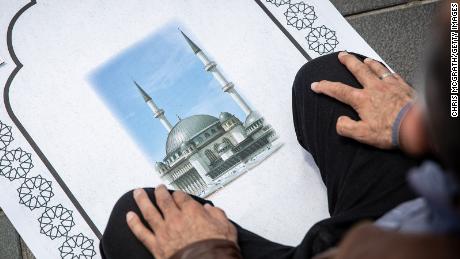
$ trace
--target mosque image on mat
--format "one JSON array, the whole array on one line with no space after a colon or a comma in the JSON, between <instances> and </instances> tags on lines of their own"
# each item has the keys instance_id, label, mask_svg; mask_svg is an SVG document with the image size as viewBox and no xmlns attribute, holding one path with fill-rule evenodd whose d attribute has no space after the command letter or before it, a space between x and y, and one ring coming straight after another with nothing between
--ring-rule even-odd
<instances>
[{"instance_id":1,"label":"mosque image on mat","mask_svg":"<svg viewBox=\"0 0 460 259\"><path fill-rule=\"evenodd\" d=\"M179 120L176 125L172 125L165 115L165 111L157 106L153 100L135 80L134 82L146 103L153 113L154 117L158 119L168 132L166 143L166 155L162 161L154 163L156 170L162 179L173 187L198 196L207 196L260 162L278 149L280 145L273 142L278 138L274 130L257 111L253 110L238 93L232 82L227 81L217 67L217 63L210 61L202 50L182 32L183 36L197 57L203 62L206 71L211 73L221 86L223 91L231 96L232 98L244 112L246 116L244 123L234 115L227 112L221 112L219 118L209 115L194 115Z\"/></svg>"}]
</instances>

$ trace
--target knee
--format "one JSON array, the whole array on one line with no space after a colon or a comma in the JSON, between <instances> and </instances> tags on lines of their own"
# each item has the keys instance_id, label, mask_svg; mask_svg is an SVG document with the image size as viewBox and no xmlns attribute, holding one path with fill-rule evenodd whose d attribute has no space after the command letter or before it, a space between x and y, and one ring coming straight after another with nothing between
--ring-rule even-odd
<instances>
[{"instance_id":1,"label":"knee","mask_svg":"<svg viewBox=\"0 0 460 259\"><path fill-rule=\"evenodd\" d=\"M109 219L108 225L114 224L118 224L125 219L125 215L130 211L133 211L139 214L140 211L134 199L133 194L134 190L130 190L121 196L115 204L112 210L111 215ZM156 188L144 188L150 200L155 207L159 209L157 206L154 192ZM206 203L210 203L212 206L212 202L203 199L195 196L191 196L193 199L202 204ZM168 190L172 194L175 190Z\"/></svg>"},{"instance_id":2,"label":"knee","mask_svg":"<svg viewBox=\"0 0 460 259\"><path fill-rule=\"evenodd\" d=\"M301 67L297 73L294 82L293 86L293 90L294 94L304 95L309 96L313 96L313 92L309 90L311 83L323 80L326 80L329 76L330 71L328 68L336 66L340 64L341 65L338 59L338 52L334 52L314 59L308 62Z\"/></svg>"},{"instance_id":3,"label":"knee","mask_svg":"<svg viewBox=\"0 0 460 259\"><path fill-rule=\"evenodd\" d=\"M296 78L302 78L306 79L310 78L314 75L319 73L324 75L327 74L327 70L321 69L327 67L328 67L335 64L339 64L338 56L339 52L336 52L318 57L311 60L302 66L299 70L296 75Z\"/></svg>"},{"instance_id":4,"label":"knee","mask_svg":"<svg viewBox=\"0 0 460 259\"><path fill-rule=\"evenodd\" d=\"M126 215L129 211L133 211L139 215L140 215L140 211L133 197L133 190L131 190L122 195L114 205L101 240L100 246L101 254L103 254L103 258L131 258L133 251L136 251L136 255L141 255L135 258L151 258L151 256L148 252L134 236L126 223ZM153 188L145 188L149 196L153 195Z\"/></svg>"},{"instance_id":5,"label":"knee","mask_svg":"<svg viewBox=\"0 0 460 259\"><path fill-rule=\"evenodd\" d=\"M106 226L104 236L111 235L112 230L119 228L120 226L127 227L125 220L126 214L130 211L136 212L139 216L140 211L134 199L133 194L134 189L122 195L115 204L113 208ZM154 201L153 195L154 191L154 188L144 188L152 201Z\"/></svg>"},{"instance_id":6,"label":"knee","mask_svg":"<svg viewBox=\"0 0 460 259\"><path fill-rule=\"evenodd\" d=\"M133 203L134 205L133 192L135 190L130 190L124 194L118 199L113 208L113 210L119 210L124 207L130 207Z\"/></svg>"},{"instance_id":7,"label":"knee","mask_svg":"<svg viewBox=\"0 0 460 259\"><path fill-rule=\"evenodd\" d=\"M124 212L126 213L130 211L137 210L137 206L135 201L133 197L133 191L135 190L130 190L121 196L115 204L112 210L112 214L116 213L117 214L121 214L119 213ZM154 201L154 188L144 188L151 200Z\"/></svg>"},{"instance_id":8,"label":"knee","mask_svg":"<svg viewBox=\"0 0 460 259\"><path fill-rule=\"evenodd\" d=\"M308 62L299 70L295 78L292 91L292 106L294 126L299 142L303 147L311 152L311 144L317 136L314 125L318 125L337 119L330 116L333 110L337 110L350 112L345 104L341 103L336 100L325 95L317 94L311 90L311 83L325 80L344 83L356 87L360 87L359 83L343 64L338 60L338 52L319 57ZM358 59L363 56L357 55Z\"/></svg>"},{"instance_id":9,"label":"knee","mask_svg":"<svg viewBox=\"0 0 460 259\"><path fill-rule=\"evenodd\" d=\"M351 86L360 88L361 87L359 83L351 73L338 59L338 52L334 52L314 59L303 65L296 75L293 86L293 94L303 95L307 98L311 98L316 95L310 89L310 85L314 82L325 80L336 82L341 82ZM350 53L362 61L367 57L354 53Z\"/></svg>"}]
</instances>

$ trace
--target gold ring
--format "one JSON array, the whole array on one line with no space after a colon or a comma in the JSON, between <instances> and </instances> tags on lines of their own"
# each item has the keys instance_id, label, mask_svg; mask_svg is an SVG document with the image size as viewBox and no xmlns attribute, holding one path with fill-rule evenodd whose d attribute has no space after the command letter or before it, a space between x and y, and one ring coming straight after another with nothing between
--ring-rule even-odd
<instances>
[{"instance_id":1,"label":"gold ring","mask_svg":"<svg viewBox=\"0 0 460 259\"><path fill-rule=\"evenodd\" d=\"M394 73L390 72L382 74L379 78L382 80L390 76L394 76Z\"/></svg>"}]
</instances>

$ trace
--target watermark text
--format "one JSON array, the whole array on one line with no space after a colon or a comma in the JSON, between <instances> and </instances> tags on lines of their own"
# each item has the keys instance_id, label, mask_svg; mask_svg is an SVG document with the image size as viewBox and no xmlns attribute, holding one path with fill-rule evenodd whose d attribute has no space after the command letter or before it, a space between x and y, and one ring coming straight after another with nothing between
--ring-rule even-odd
<instances>
[{"instance_id":1,"label":"watermark text","mask_svg":"<svg viewBox=\"0 0 460 259\"><path fill-rule=\"evenodd\" d=\"M458 27L458 3L451 3L451 15L450 19L451 37L451 69L450 78L451 83L450 87L451 103L450 114L451 112L451 117L458 117L459 112L458 107L459 95L458 97L459 78L458 61L459 55L458 40L459 36Z\"/></svg>"}]
</instances>

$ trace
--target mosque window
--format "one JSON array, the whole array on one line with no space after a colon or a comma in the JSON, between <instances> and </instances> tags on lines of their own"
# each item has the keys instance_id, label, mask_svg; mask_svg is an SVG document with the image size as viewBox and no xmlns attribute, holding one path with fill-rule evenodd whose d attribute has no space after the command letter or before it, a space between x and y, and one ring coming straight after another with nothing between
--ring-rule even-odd
<instances>
[{"instance_id":1,"label":"mosque window","mask_svg":"<svg viewBox=\"0 0 460 259\"><path fill-rule=\"evenodd\" d=\"M206 150L205 153L206 157L208 158L211 163L218 160L217 156L210 150Z\"/></svg>"},{"instance_id":2,"label":"mosque window","mask_svg":"<svg viewBox=\"0 0 460 259\"><path fill-rule=\"evenodd\" d=\"M233 146L232 142L227 138L225 138L224 137L223 142L230 146Z\"/></svg>"}]
</instances>

